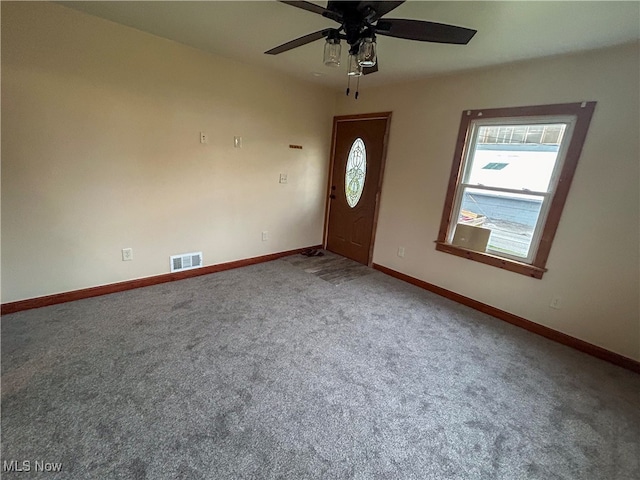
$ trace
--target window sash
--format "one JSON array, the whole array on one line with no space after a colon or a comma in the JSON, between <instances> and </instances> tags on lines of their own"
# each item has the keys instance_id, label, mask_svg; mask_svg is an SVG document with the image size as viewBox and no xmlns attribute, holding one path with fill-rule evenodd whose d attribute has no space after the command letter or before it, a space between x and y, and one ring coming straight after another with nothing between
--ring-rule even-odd
<instances>
[{"instance_id":1,"label":"window sash","mask_svg":"<svg viewBox=\"0 0 640 480\"><path fill-rule=\"evenodd\" d=\"M469 188L503 193L522 194L543 197L542 203L533 233L527 256L523 257L487 249L486 253L532 265L537 254L548 215L561 173L563 169L567 152L572 139L577 119L575 115L546 115L533 117L501 117L471 120L468 131L470 141L463 155L462 172L461 179L456 186L454 201L446 237L446 242L451 244L457 226L465 191ZM513 189L468 183L479 138L479 129L486 126L507 127L512 125L525 126L542 126L551 124L566 124L565 131L558 151L547 191L533 191L525 189Z\"/></svg>"},{"instance_id":2,"label":"window sash","mask_svg":"<svg viewBox=\"0 0 640 480\"><path fill-rule=\"evenodd\" d=\"M537 192L496 188L494 187L483 187L472 184L463 184L459 186L459 193L456 197L452 218L447 239L447 243L452 243L460 214L464 195L468 188L490 192L511 193L534 197L542 197L541 207L537 217L528 251L528 255L524 257L516 255L512 255L505 252L494 250L487 247L486 253L487 253L521 262L531 263L537 254L537 247L539 244L550 203L551 193L547 192Z\"/></svg>"}]
</instances>

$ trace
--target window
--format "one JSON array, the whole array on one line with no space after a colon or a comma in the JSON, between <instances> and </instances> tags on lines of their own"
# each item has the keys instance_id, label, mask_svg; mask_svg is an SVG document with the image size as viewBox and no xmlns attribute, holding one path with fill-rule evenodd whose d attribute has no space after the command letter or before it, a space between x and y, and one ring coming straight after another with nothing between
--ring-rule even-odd
<instances>
[{"instance_id":1,"label":"window","mask_svg":"<svg viewBox=\"0 0 640 480\"><path fill-rule=\"evenodd\" d=\"M361 138L356 138L351 147L348 157L345 174L345 194L348 205L353 208L357 205L361 197L363 191L366 174L366 150L364 142Z\"/></svg>"},{"instance_id":2,"label":"window","mask_svg":"<svg viewBox=\"0 0 640 480\"><path fill-rule=\"evenodd\" d=\"M463 112L452 170L436 247L438 250L510 270L537 278L542 278L551 246L595 106L595 101L582 103L469 111Z\"/></svg>"}]
</instances>

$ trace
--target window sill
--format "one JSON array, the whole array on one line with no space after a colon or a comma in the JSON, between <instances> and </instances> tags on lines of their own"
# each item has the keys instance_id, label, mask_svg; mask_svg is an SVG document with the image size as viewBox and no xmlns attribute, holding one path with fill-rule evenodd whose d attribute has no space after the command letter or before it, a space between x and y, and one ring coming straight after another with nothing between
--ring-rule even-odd
<instances>
[{"instance_id":1,"label":"window sill","mask_svg":"<svg viewBox=\"0 0 640 480\"><path fill-rule=\"evenodd\" d=\"M436 241L436 250L500 268L524 275L534 278L541 279L544 273L547 269L538 267L525 263L501 257L487 253L467 249L442 242Z\"/></svg>"}]
</instances>

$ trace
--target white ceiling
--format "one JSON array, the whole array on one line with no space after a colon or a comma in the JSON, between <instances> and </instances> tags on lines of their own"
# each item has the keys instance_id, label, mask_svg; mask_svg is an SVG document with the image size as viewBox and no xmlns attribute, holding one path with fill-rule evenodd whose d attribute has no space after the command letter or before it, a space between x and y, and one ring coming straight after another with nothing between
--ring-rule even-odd
<instances>
[{"instance_id":1,"label":"white ceiling","mask_svg":"<svg viewBox=\"0 0 640 480\"><path fill-rule=\"evenodd\" d=\"M385 17L419 19L477 29L478 33L467 46L428 43L378 36L379 72L363 77L368 86L378 86L403 80L576 51L586 50L640 40L640 2L582 1L407 1ZM321 40L275 56L265 55L264 51L298 37L324 28L338 26L335 22L316 14L274 1L141 1L83 1L79 2L59 2L69 7L241 62L269 68L310 81L340 89L346 85L346 67L335 69L322 64L323 44ZM325 1L316 1L318 5L327 6Z\"/></svg>"}]
</instances>

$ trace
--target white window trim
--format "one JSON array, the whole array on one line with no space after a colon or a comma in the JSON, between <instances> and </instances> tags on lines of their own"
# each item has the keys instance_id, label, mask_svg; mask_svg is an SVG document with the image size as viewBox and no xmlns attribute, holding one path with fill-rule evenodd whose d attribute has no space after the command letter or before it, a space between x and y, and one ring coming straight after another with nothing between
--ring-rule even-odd
<instances>
[{"instance_id":1,"label":"white window trim","mask_svg":"<svg viewBox=\"0 0 640 480\"><path fill-rule=\"evenodd\" d=\"M468 137L471 141L465 151L462 168L462 180L457 184L453 207L452 216L447 235L447 243L452 243L458 216L460 212L464 191L469 188L481 190L537 196L542 197L542 203L531 241L531 245L526 258L488 249L486 253L520 262L531 264L534 260L537 254L541 238L551 205L565 161L567 151L573 135L577 119L576 115L544 115L542 116L518 117L499 117L487 119L480 118L472 120L469 127L470 133ZM518 190L499 187L490 187L478 184L472 184L468 183L471 172L471 159L476 150L479 127L491 126L530 125L557 124L566 124L565 131L558 152L547 192L524 190Z\"/></svg>"}]
</instances>

